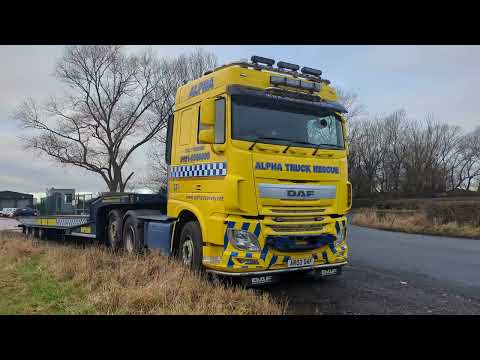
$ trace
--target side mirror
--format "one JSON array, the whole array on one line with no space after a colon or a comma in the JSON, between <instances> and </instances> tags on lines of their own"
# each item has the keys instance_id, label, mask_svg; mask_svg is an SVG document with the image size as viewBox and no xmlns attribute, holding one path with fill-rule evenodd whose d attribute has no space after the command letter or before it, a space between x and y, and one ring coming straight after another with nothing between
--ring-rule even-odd
<instances>
[{"instance_id":1,"label":"side mirror","mask_svg":"<svg viewBox=\"0 0 480 360\"><path fill-rule=\"evenodd\" d=\"M200 130L199 135L199 142L201 143L210 144L214 144L215 142L215 136L213 127L210 127L207 129Z\"/></svg>"},{"instance_id":2,"label":"side mirror","mask_svg":"<svg viewBox=\"0 0 480 360\"><path fill-rule=\"evenodd\" d=\"M207 99L204 99L201 104L200 109L200 122L205 125L214 126L215 124L215 99L211 98Z\"/></svg>"}]
</instances>

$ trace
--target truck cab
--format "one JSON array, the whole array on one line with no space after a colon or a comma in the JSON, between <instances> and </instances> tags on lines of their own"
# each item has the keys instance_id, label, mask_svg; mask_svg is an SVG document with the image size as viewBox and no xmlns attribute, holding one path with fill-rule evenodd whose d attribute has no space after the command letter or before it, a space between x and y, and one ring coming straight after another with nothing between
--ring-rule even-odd
<instances>
[{"instance_id":1,"label":"truck cab","mask_svg":"<svg viewBox=\"0 0 480 360\"><path fill-rule=\"evenodd\" d=\"M338 103L336 94L329 81L322 78L319 70L303 67L300 72L298 65L280 62L274 67L274 60L254 56L251 61L242 61L222 66L180 87L176 95L176 108L168 123L165 159L169 166L167 216L176 220L172 246L186 264L218 274L241 276L254 276L252 282L269 282L275 274L295 271L318 270L325 275L339 273L348 256L346 215L351 206L351 185L348 181L346 131L345 108Z\"/></svg>"}]
</instances>

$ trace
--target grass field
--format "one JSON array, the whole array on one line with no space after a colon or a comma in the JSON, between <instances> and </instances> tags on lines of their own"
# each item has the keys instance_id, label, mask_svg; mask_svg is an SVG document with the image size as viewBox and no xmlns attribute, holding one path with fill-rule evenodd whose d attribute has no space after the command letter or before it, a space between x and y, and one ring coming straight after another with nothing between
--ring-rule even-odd
<instances>
[{"instance_id":1,"label":"grass field","mask_svg":"<svg viewBox=\"0 0 480 360\"><path fill-rule=\"evenodd\" d=\"M193 273L177 262L155 253L144 255L115 254L103 247L94 246L83 248L56 243L27 239L22 234L4 231L0 231L0 314L268 314L285 314L287 307L287 301L276 301L266 294L239 287L227 286L221 282L208 280L203 276Z\"/></svg>"},{"instance_id":2,"label":"grass field","mask_svg":"<svg viewBox=\"0 0 480 360\"><path fill-rule=\"evenodd\" d=\"M442 210L432 208L424 209L420 208L416 210L381 210L369 208L364 208L352 211L352 220L353 224L367 227L410 233L472 238L476 239L480 239L480 228L475 221L467 221L463 218L458 220L454 219L458 216L453 208ZM473 215L470 212L469 216Z\"/></svg>"}]
</instances>

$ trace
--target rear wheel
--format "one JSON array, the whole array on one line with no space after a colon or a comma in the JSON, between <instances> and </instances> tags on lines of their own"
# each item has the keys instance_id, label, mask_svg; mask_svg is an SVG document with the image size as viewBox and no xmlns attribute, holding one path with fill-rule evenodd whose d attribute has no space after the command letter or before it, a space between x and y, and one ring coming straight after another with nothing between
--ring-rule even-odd
<instances>
[{"instance_id":1,"label":"rear wheel","mask_svg":"<svg viewBox=\"0 0 480 360\"><path fill-rule=\"evenodd\" d=\"M47 238L47 230L45 229L39 229L39 239L42 240L46 240Z\"/></svg>"},{"instance_id":2,"label":"rear wheel","mask_svg":"<svg viewBox=\"0 0 480 360\"><path fill-rule=\"evenodd\" d=\"M122 221L123 215L122 211L118 210L119 209L114 209L109 212L108 220L107 237L107 242L108 246L115 250L121 249L122 245Z\"/></svg>"},{"instance_id":3,"label":"rear wheel","mask_svg":"<svg viewBox=\"0 0 480 360\"><path fill-rule=\"evenodd\" d=\"M140 252L144 249L143 230L143 224L134 216L129 216L125 222L123 229L123 247L125 251L129 253Z\"/></svg>"},{"instance_id":4,"label":"rear wheel","mask_svg":"<svg viewBox=\"0 0 480 360\"><path fill-rule=\"evenodd\" d=\"M199 223L196 221L190 221L185 224L182 229L180 237L179 248L178 254L183 263L188 266L195 270L200 270L202 266L202 244L203 242L201 230Z\"/></svg>"}]
</instances>

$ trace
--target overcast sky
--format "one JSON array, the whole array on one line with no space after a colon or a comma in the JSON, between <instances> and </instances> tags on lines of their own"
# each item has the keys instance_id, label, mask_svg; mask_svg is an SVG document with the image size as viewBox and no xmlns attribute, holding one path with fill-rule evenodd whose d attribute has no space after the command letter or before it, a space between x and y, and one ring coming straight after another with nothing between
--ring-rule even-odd
<instances>
[{"instance_id":1,"label":"overcast sky","mask_svg":"<svg viewBox=\"0 0 480 360\"><path fill-rule=\"evenodd\" d=\"M472 131L480 125L477 107L478 95L478 80L480 76L480 46L237 46L200 46L217 54L220 64L258 55L321 69L325 78L331 80L333 85L356 92L370 115L384 115L403 107L410 118L422 118L428 113L432 113L438 120L461 125L465 131ZM17 138L25 132L8 116L25 97L42 100L51 95L62 93L62 85L52 75L56 61L62 54L63 46L0 46L0 189L31 193L43 192L47 187L74 188L79 191L94 192L106 190L102 180L95 175L76 168L65 168L22 150ZM192 46L153 46L159 55L171 57L192 50ZM145 145L129 163L139 176L146 173ZM143 46L127 46L128 51L135 51Z\"/></svg>"}]
</instances>

